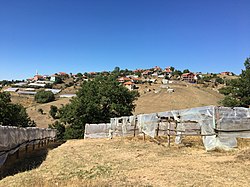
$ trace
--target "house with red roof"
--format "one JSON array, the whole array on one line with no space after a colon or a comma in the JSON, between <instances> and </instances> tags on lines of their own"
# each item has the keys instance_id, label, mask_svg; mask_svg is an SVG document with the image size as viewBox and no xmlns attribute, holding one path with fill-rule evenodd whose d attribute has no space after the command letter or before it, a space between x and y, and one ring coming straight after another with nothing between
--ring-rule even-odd
<instances>
[{"instance_id":1,"label":"house with red roof","mask_svg":"<svg viewBox=\"0 0 250 187\"><path fill-rule=\"evenodd\" d=\"M116 80L121 83L127 82L132 80L131 79L127 77L121 77Z\"/></svg>"},{"instance_id":2,"label":"house with red roof","mask_svg":"<svg viewBox=\"0 0 250 187\"><path fill-rule=\"evenodd\" d=\"M133 82L129 81L128 82L124 82L123 85L131 91L132 89L133 91L135 86Z\"/></svg>"},{"instance_id":3,"label":"house with red roof","mask_svg":"<svg viewBox=\"0 0 250 187\"><path fill-rule=\"evenodd\" d=\"M196 82L195 81L195 74L191 72L187 73L185 73L181 75L181 79L184 81L192 83Z\"/></svg>"},{"instance_id":4,"label":"house with red roof","mask_svg":"<svg viewBox=\"0 0 250 187\"><path fill-rule=\"evenodd\" d=\"M41 75L35 75L33 79L34 81L43 80L44 80L44 77Z\"/></svg>"},{"instance_id":5,"label":"house with red roof","mask_svg":"<svg viewBox=\"0 0 250 187\"><path fill-rule=\"evenodd\" d=\"M150 75L154 72L150 70L147 70L141 73L143 74L141 75L146 76Z\"/></svg>"},{"instance_id":6,"label":"house with red roof","mask_svg":"<svg viewBox=\"0 0 250 187\"><path fill-rule=\"evenodd\" d=\"M165 72L170 74L171 73L172 73L171 67L166 67L164 71Z\"/></svg>"},{"instance_id":7,"label":"house with red roof","mask_svg":"<svg viewBox=\"0 0 250 187\"><path fill-rule=\"evenodd\" d=\"M132 73L137 73L145 71L141 69L137 69L132 71L134 72Z\"/></svg>"},{"instance_id":8,"label":"house with red roof","mask_svg":"<svg viewBox=\"0 0 250 187\"><path fill-rule=\"evenodd\" d=\"M70 76L66 73L64 72L60 72L57 74L61 77L68 77Z\"/></svg>"},{"instance_id":9,"label":"house with red roof","mask_svg":"<svg viewBox=\"0 0 250 187\"><path fill-rule=\"evenodd\" d=\"M219 74L226 76L232 76L234 74L231 72L222 72Z\"/></svg>"},{"instance_id":10,"label":"house with red roof","mask_svg":"<svg viewBox=\"0 0 250 187\"><path fill-rule=\"evenodd\" d=\"M154 68L154 72L162 72L162 68L158 67L160 66L155 66Z\"/></svg>"}]
</instances>

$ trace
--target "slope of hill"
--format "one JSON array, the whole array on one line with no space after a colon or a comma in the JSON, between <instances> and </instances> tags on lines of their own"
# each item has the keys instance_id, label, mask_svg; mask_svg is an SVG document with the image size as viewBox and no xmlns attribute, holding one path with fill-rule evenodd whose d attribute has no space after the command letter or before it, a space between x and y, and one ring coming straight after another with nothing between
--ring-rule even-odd
<instances>
[{"instance_id":1,"label":"slope of hill","mask_svg":"<svg viewBox=\"0 0 250 187\"><path fill-rule=\"evenodd\" d=\"M170 85L173 90L174 88L174 93L170 93L165 89L161 89L159 84L155 84L157 85L148 86L148 89L155 90L155 92L153 91L145 93L146 94L142 93L140 98L136 102L137 105L135 110L135 114L146 113L151 113L165 111L175 110L202 106L213 105L218 105L218 101L220 101L223 97L222 95L215 91L210 88L205 88L190 84L180 84Z\"/></svg>"},{"instance_id":2,"label":"slope of hill","mask_svg":"<svg viewBox=\"0 0 250 187\"><path fill-rule=\"evenodd\" d=\"M151 142L151 139L147 139L145 143L141 138L117 138L110 140L101 139L81 140L71 140L49 152L47 157L43 163L37 168L11 176L5 178L0 181L0 187L23 186L44 186L48 187L57 186L117 186L249 186L250 182L250 172L249 168L250 164L249 150L250 142L245 140L244 145L237 150L229 152L206 152L203 147L198 137L186 139L183 144L179 146L172 144L170 148L163 147Z\"/></svg>"},{"instance_id":3,"label":"slope of hill","mask_svg":"<svg viewBox=\"0 0 250 187\"><path fill-rule=\"evenodd\" d=\"M222 99L223 96L209 87L207 88L193 84L188 84L184 82L178 82L167 86L174 90L174 93L169 93L166 88L161 88L162 84L161 83L153 84L143 84L139 86L140 97L136 102L136 106L134 114L151 113L165 111L182 109L202 106L213 105L218 105L218 101ZM64 105L70 102L70 99L66 98L57 98L56 101L44 104L39 104L34 101L34 96L19 96L12 93L12 102L19 103L23 105L27 108L27 112L31 118L31 119L35 121L38 127L42 127L44 128L48 127L48 124L51 124L55 121L49 115L50 106L53 105L57 106L59 108ZM78 87L77 88L69 87L60 92L64 94L69 93L75 93ZM44 114L39 113L37 109L42 109L44 112Z\"/></svg>"},{"instance_id":4,"label":"slope of hill","mask_svg":"<svg viewBox=\"0 0 250 187\"><path fill-rule=\"evenodd\" d=\"M37 127L46 128L47 128L49 124L51 124L55 121L49 114L51 104L52 105L56 106L59 108L66 104L70 102L70 99L68 98L61 98L57 100L49 103L41 104L37 104L33 106L29 107L26 109L28 114L31 118L31 119L35 121L37 125ZM44 113L45 114L42 114L37 110L42 109Z\"/></svg>"}]
</instances>

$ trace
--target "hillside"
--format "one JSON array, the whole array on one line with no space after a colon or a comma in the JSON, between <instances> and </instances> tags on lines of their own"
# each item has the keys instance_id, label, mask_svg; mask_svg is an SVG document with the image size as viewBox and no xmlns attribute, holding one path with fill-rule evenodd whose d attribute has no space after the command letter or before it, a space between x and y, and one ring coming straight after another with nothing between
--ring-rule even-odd
<instances>
[{"instance_id":1,"label":"hillside","mask_svg":"<svg viewBox=\"0 0 250 187\"><path fill-rule=\"evenodd\" d=\"M81 186L175 186L249 186L250 180L249 176L250 172L249 168L250 164L249 149L250 144L249 140L239 140L239 149L229 152L206 152L202 146L200 138L188 138L179 146L172 144L170 148L158 145L148 138L145 143L141 138L117 138L110 140L101 139L79 140L69 140L64 144L53 150L49 151L47 157L39 167L35 169L4 178L0 182L0 187L25 186L32 186L36 187L41 186L49 187L56 186L68 186L72 187Z\"/></svg>"},{"instance_id":2,"label":"hillside","mask_svg":"<svg viewBox=\"0 0 250 187\"><path fill-rule=\"evenodd\" d=\"M55 120L49 115L50 107L52 105L56 106L59 108L68 103L69 103L70 99L68 98L61 98L57 100L49 103L42 104L38 104L27 108L27 112L31 119L35 121L38 127L47 128L48 126L48 124L52 124ZM44 114L39 113L38 110L38 109L42 109L44 113Z\"/></svg>"},{"instance_id":3,"label":"hillside","mask_svg":"<svg viewBox=\"0 0 250 187\"><path fill-rule=\"evenodd\" d=\"M151 113L165 111L182 109L202 106L213 105L218 105L218 101L220 101L223 97L222 95L215 91L210 88L206 88L200 87L196 85L181 83L183 84L174 84L170 85L170 88L174 89L174 93L168 93L166 89L161 89L159 84L148 86L151 90L155 89L157 93L153 91L146 93L141 93L141 96L136 102L137 105L135 110L135 114L146 113Z\"/></svg>"},{"instance_id":4,"label":"hillside","mask_svg":"<svg viewBox=\"0 0 250 187\"><path fill-rule=\"evenodd\" d=\"M202 106L213 105L218 105L218 101L220 101L223 97L222 95L215 91L210 87L205 87L202 85L190 84L183 82L176 82L168 85L171 89L175 89L173 93L168 93L167 88L162 88L161 89L162 85L159 80L157 84L139 84L138 89L140 96L136 102L136 106L134 114L150 113L189 108ZM63 105L67 104L71 100L67 98L59 98L58 96L56 101L44 104L39 104L34 101L34 96L19 96L16 94L12 94L12 102L19 103L23 105L27 108L27 112L33 121L34 120L36 122L38 127L46 127L55 121L49 115L50 106L53 105L57 106L59 108ZM76 93L76 88L72 87L68 87L61 92L63 94L72 93ZM39 113L37 109L42 109L44 112L44 114Z\"/></svg>"}]
</instances>

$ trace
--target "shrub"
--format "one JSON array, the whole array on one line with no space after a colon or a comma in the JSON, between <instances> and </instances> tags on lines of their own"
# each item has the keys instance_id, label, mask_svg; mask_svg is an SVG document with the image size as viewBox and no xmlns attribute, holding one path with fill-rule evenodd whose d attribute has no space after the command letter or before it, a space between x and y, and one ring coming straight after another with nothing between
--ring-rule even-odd
<instances>
[{"instance_id":1,"label":"shrub","mask_svg":"<svg viewBox=\"0 0 250 187\"><path fill-rule=\"evenodd\" d=\"M56 106L52 105L50 107L50 111L49 112L50 116L54 119L57 119L57 115L56 117L58 109Z\"/></svg>"},{"instance_id":2,"label":"shrub","mask_svg":"<svg viewBox=\"0 0 250 187\"><path fill-rule=\"evenodd\" d=\"M44 91L40 91L36 93L35 97L35 101L38 103L47 103L55 100L54 94L50 91L46 91L42 90Z\"/></svg>"},{"instance_id":3,"label":"shrub","mask_svg":"<svg viewBox=\"0 0 250 187\"><path fill-rule=\"evenodd\" d=\"M44 114L43 109L39 108L38 111L40 113L43 115Z\"/></svg>"},{"instance_id":4,"label":"shrub","mask_svg":"<svg viewBox=\"0 0 250 187\"><path fill-rule=\"evenodd\" d=\"M15 104L11 103L11 97L9 93L5 92L1 93L0 94L0 125L7 126L13 126L24 127L35 126L35 122L31 120L26 112L26 110L23 106L19 104Z\"/></svg>"},{"instance_id":5,"label":"shrub","mask_svg":"<svg viewBox=\"0 0 250 187\"><path fill-rule=\"evenodd\" d=\"M228 107L239 107L240 105L240 101L237 99L230 96L227 96L220 102L223 106Z\"/></svg>"},{"instance_id":6,"label":"shrub","mask_svg":"<svg viewBox=\"0 0 250 187\"><path fill-rule=\"evenodd\" d=\"M61 140L64 139L65 127L62 123L60 123L57 121L55 121L55 123L49 125L49 128L56 129L57 131L57 139Z\"/></svg>"}]
</instances>

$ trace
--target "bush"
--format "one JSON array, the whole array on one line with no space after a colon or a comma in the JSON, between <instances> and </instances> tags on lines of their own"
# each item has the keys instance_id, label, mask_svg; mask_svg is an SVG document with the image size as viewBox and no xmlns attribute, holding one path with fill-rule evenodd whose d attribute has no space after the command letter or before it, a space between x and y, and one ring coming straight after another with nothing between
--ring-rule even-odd
<instances>
[{"instance_id":1,"label":"bush","mask_svg":"<svg viewBox=\"0 0 250 187\"><path fill-rule=\"evenodd\" d=\"M240 105L240 101L235 98L234 98L230 96L226 96L221 102L222 105L226 107L239 107Z\"/></svg>"},{"instance_id":2,"label":"bush","mask_svg":"<svg viewBox=\"0 0 250 187\"><path fill-rule=\"evenodd\" d=\"M245 70L242 70L242 72L237 79L232 79L228 84L228 90L224 89L224 94L228 94L229 90L230 92L230 94L226 96L222 101L221 103L225 106L239 107L237 106L245 107L249 107L250 105L250 58L247 58L244 64L245 68Z\"/></svg>"},{"instance_id":3,"label":"bush","mask_svg":"<svg viewBox=\"0 0 250 187\"><path fill-rule=\"evenodd\" d=\"M219 93L226 95L230 95L228 94L232 93L232 89L233 91L232 87L223 87L219 89Z\"/></svg>"},{"instance_id":4,"label":"bush","mask_svg":"<svg viewBox=\"0 0 250 187\"><path fill-rule=\"evenodd\" d=\"M55 123L49 125L49 128L56 129L57 131L57 139L61 140L64 139L65 127L65 126L57 121L55 121Z\"/></svg>"},{"instance_id":5,"label":"bush","mask_svg":"<svg viewBox=\"0 0 250 187\"><path fill-rule=\"evenodd\" d=\"M42 90L44 91L40 91L36 93L35 97L35 101L38 103L47 103L55 100L54 94L50 91L46 91Z\"/></svg>"},{"instance_id":6,"label":"bush","mask_svg":"<svg viewBox=\"0 0 250 187\"><path fill-rule=\"evenodd\" d=\"M216 82L220 84L224 84L224 80L222 78L218 77L215 79Z\"/></svg>"},{"instance_id":7,"label":"bush","mask_svg":"<svg viewBox=\"0 0 250 187\"><path fill-rule=\"evenodd\" d=\"M50 116L54 119L57 119L57 115L56 117L58 109L56 106L52 105L50 107L50 111L49 112Z\"/></svg>"},{"instance_id":8,"label":"bush","mask_svg":"<svg viewBox=\"0 0 250 187\"><path fill-rule=\"evenodd\" d=\"M40 113L43 115L44 113L42 108L39 108L38 111Z\"/></svg>"},{"instance_id":9,"label":"bush","mask_svg":"<svg viewBox=\"0 0 250 187\"><path fill-rule=\"evenodd\" d=\"M31 120L26 112L26 110L22 105L16 104L12 104L10 94L6 92L2 92L4 93L0 93L0 125L7 126L13 126L24 127L35 126L35 122Z\"/></svg>"}]
</instances>

